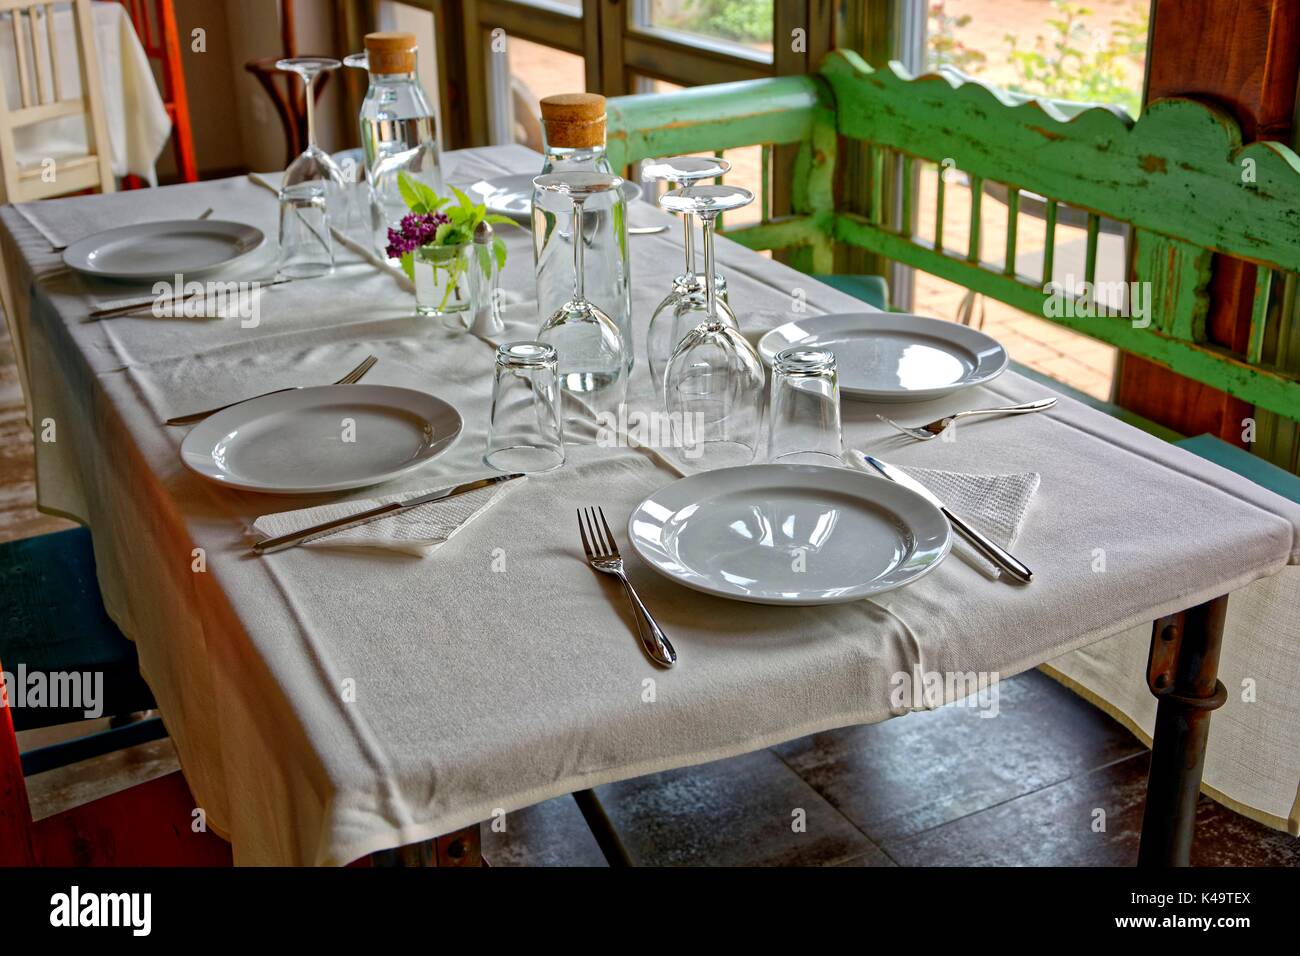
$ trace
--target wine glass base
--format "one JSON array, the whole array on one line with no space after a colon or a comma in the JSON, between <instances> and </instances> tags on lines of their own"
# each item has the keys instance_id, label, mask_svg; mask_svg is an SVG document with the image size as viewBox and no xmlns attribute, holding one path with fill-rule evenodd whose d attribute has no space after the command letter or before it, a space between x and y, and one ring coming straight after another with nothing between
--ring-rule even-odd
<instances>
[{"instance_id":1,"label":"wine glass base","mask_svg":"<svg viewBox=\"0 0 1300 956\"><path fill-rule=\"evenodd\" d=\"M334 271L334 265L325 263L296 263L282 266L277 271L277 275L290 279L297 279L316 278L331 275Z\"/></svg>"},{"instance_id":2,"label":"wine glass base","mask_svg":"<svg viewBox=\"0 0 1300 956\"><path fill-rule=\"evenodd\" d=\"M750 465L754 462L757 449L740 441L720 440L712 440L695 443L685 443L673 449L676 456L694 470L709 470Z\"/></svg>"},{"instance_id":3,"label":"wine glass base","mask_svg":"<svg viewBox=\"0 0 1300 956\"><path fill-rule=\"evenodd\" d=\"M563 453L557 449L549 447L524 445L516 445L495 449L484 456L484 463L489 466L505 473L516 472L530 474L549 472L563 465L565 459Z\"/></svg>"},{"instance_id":4,"label":"wine glass base","mask_svg":"<svg viewBox=\"0 0 1300 956\"><path fill-rule=\"evenodd\" d=\"M791 452L768 458L770 464L786 464L815 465L833 467L846 467L842 456L827 452L805 451L803 452Z\"/></svg>"}]
</instances>

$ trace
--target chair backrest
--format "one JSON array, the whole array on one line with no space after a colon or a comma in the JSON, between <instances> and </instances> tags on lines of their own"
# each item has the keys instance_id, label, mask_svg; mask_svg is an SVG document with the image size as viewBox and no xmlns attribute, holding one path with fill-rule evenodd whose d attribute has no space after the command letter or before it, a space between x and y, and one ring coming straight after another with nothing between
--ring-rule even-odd
<instances>
[{"instance_id":1,"label":"chair backrest","mask_svg":"<svg viewBox=\"0 0 1300 956\"><path fill-rule=\"evenodd\" d=\"M0 0L0 30L11 32L17 89L7 89L8 63L0 66L0 200L14 202L34 200L96 188L108 193L115 189L98 67L91 0L70 0L70 11L64 2L32 3L28 0ZM86 153L21 163L15 147L15 132L35 124L61 120L70 117L81 117L85 125ZM71 27L80 77L64 75L59 53L67 28Z\"/></svg>"},{"instance_id":2,"label":"chair backrest","mask_svg":"<svg viewBox=\"0 0 1300 956\"><path fill-rule=\"evenodd\" d=\"M0 676L0 866L32 866L35 862L30 811L20 755L7 697L8 692ZM0 675L3 675L3 662L0 660Z\"/></svg>"},{"instance_id":3,"label":"chair backrest","mask_svg":"<svg viewBox=\"0 0 1300 956\"><path fill-rule=\"evenodd\" d=\"M1242 145L1240 130L1230 116L1215 106L1183 98L1152 102L1137 122L1118 110L1091 107L1069 117L1051 105L1011 96L959 77L934 75L912 79L898 63L877 71L852 52L835 51L825 59L818 76L744 82L610 102L610 161L621 164L667 154L790 142L800 143L793 195L794 215L765 220L727 233L752 248L803 247L808 271L830 272L832 242L857 246L926 271L1149 359L1283 416L1300 419L1300 375L1286 368L1300 353L1300 309L1295 308L1300 255L1300 156L1275 141ZM1056 222L1077 215L1085 244L1080 280L1095 291L1099 240L1109 219L1131 230L1131 274L1124 277L1143 284L1145 318L1120 317L1088 293L1053 286L1054 254L1061 244ZM1215 252L1243 259L1259 266L1250 342L1243 355L1209 343L1205 328L1211 258ZM1034 276L1017 273L1017 222L1022 200L1037 204L1046 228L1041 267ZM965 173L971 186L968 227L960 250L944 242L944 188L951 168ZM983 197L994 188L1007 207L1006 245L995 264L982 248ZM915 227L920 167L935 175L936 220L928 236ZM863 176L870 202L865 216L839 211L835 194L847 175ZM838 136L865 144L868 160L859 172L835 169Z\"/></svg>"}]
</instances>

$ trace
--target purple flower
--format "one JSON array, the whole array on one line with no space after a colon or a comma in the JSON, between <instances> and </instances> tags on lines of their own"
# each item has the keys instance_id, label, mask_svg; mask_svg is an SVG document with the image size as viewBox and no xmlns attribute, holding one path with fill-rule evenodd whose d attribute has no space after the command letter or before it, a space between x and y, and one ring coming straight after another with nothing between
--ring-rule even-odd
<instances>
[{"instance_id":1,"label":"purple flower","mask_svg":"<svg viewBox=\"0 0 1300 956\"><path fill-rule=\"evenodd\" d=\"M389 257L396 259L425 245L433 243L439 226L450 221L448 216L440 212L429 214L407 214L401 221L399 229L389 229L387 233L388 241L386 252Z\"/></svg>"}]
</instances>

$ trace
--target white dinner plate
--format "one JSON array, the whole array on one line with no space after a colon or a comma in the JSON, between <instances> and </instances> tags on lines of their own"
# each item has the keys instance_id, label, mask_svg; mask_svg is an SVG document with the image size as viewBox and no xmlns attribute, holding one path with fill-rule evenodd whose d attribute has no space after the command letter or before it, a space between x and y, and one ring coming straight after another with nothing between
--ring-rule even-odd
<instances>
[{"instance_id":1,"label":"white dinner plate","mask_svg":"<svg viewBox=\"0 0 1300 956\"><path fill-rule=\"evenodd\" d=\"M504 176L478 182L470 186L470 193L478 196L484 203L489 212L507 216L516 221L528 224L532 214L533 181L535 174ZM642 195L640 185L625 180L621 189L625 203L631 203Z\"/></svg>"},{"instance_id":2,"label":"white dinner plate","mask_svg":"<svg viewBox=\"0 0 1300 956\"><path fill-rule=\"evenodd\" d=\"M415 390L391 386L358 384L296 388L242 402L202 420L185 438L180 451L186 467L211 480L238 489L278 494L299 494L338 491L371 486L418 468L450 447L461 431L463 420L455 408L437 397Z\"/></svg>"},{"instance_id":3,"label":"white dinner plate","mask_svg":"<svg viewBox=\"0 0 1300 956\"><path fill-rule=\"evenodd\" d=\"M64 261L72 269L95 277L143 282L171 278L179 273L187 278L231 267L260 249L267 241L262 231L250 225L228 221L190 219L143 223L106 230L73 243L64 252Z\"/></svg>"},{"instance_id":4,"label":"white dinner plate","mask_svg":"<svg viewBox=\"0 0 1300 956\"><path fill-rule=\"evenodd\" d=\"M628 522L629 536L638 554L660 573L691 588L722 597L763 604L816 605L851 602L907 584L932 570L947 554L951 545L951 525L938 509L916 493L888 480L851 469L810 465L766 464L713 470L682 478L653 493L634 510Z\"/></svg>"},{"instance_id":5,"label":"white dinner plate","mask_svg":"<svg viewBox=\"0 0 1300 956\"><path fill-rule=\"evenodd\" d=\"M777 353L796 344L831 349L836 357L841 394L876 402L913 402L934 399L971 386L991 381L1004 371L1010 359L1005 349L989 335L957 323L914 315L883 312L865 312L804 317L771 330L760 339L759 352L769 367Z\"/></svg>"}]
</instances>

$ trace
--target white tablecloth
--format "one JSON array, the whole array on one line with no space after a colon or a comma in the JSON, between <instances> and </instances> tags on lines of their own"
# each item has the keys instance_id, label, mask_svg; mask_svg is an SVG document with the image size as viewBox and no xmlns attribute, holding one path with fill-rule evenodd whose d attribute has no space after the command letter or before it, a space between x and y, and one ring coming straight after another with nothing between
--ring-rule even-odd
<instances>
[{"instance_id":1,"label":"white tablecloth","mask_svg":"<svg viewBox=\"0 0 1300 956\"><path fill-rule=\"evenodd\" d=\"M89 521L108 610L134 640L193 789L213 824L232 838L237 862L342 863L374 850L424 838L586 786L737 754L827 728L888 718L893 675L914 672L1016 672L1271 575L1299 560L1300 509L1245 480L1065 398L1051 413L972 424L953 442L907 443L876 422L870 405L844 403L848 440L902 464L981 473L1039 472L1043 480L1016 549L1037 575L1025 589L989 579L962 547L925 579L873 601L823 608L760 607L708 598L663 580L632 556L629 569L682 656L672 672L653 669L631 634L622 595L581 561L573 508L600 503L617 530L640 498L675 477L655 456L631 449L574 448L564 469L530 479L432 558L297 549L262 559L249 557L244 529L260 514L313 502L240 493L210 485L183 469L177 453L184 431L159 425L168 415L280 385L330 382L372 351L381 361L366 381L426 389L453 401L466 419L463 436L448 454L403 480L355 496L431 487L442 477L480 472L494 357L489 344L412 315L412 299L386 274L348 254L333 279L282 285L266 292L257 329L229 320L85 319L92 304L122 293L67 273L40 234L11 208L2 210L0 237L17 289L37 421L54 420L58 441L37 444L41 504ZM35 211L55 235L178 215L207 207L275 233L277 206L272 194L242 178L138 193L48 201ZM744 329L770 328L805 300L810 311L858 309L856 301L725 241L718 252ZM680 231L631 240L637 337L681 262ZM916 421L961 407L1040 397L1045 389L1009 372L983 389L895 412ZM458 154L457 182L531 168L536 155L507 146ZM532 284L527 235L510 233L506 287L523 292ZM641 360L634 375L633 404L650 407L649 377ZM668 221L663 213L640 205L633 223ZM532 337L536 318L511 326L509 337ZM194 548L202 548L207 570L194 573Z\"/></svg>"},{"instance_id":2,"label":"white tablecloth","mask_svg":"<svg viewBox=\"0 0 1300 956\"><path fill-rule=\"evenodd\" d=\"M95 44L99 63L99 87L104 103L114 176L131 173L156 186L155 163L171 132L171 124L149 62L124 6L115 2L93 3ZM87 151L86 122L82 117L65 117L14 130L18 165L37 165L44 159L84 155ZM83 95L71 7L58 6L55 13L55 37L63 99ZM12 26L7 17L0 27L0 69L3 73L7 102L10 110L22 106ZM37 21L35 41L50 96L51 72L48 65L49 49L43 16ZM25 47L31 88L36 91L36 79L30 46ZM24 17L25 32L30 29L31 19Z\"/></svg>"}]
</instances>

